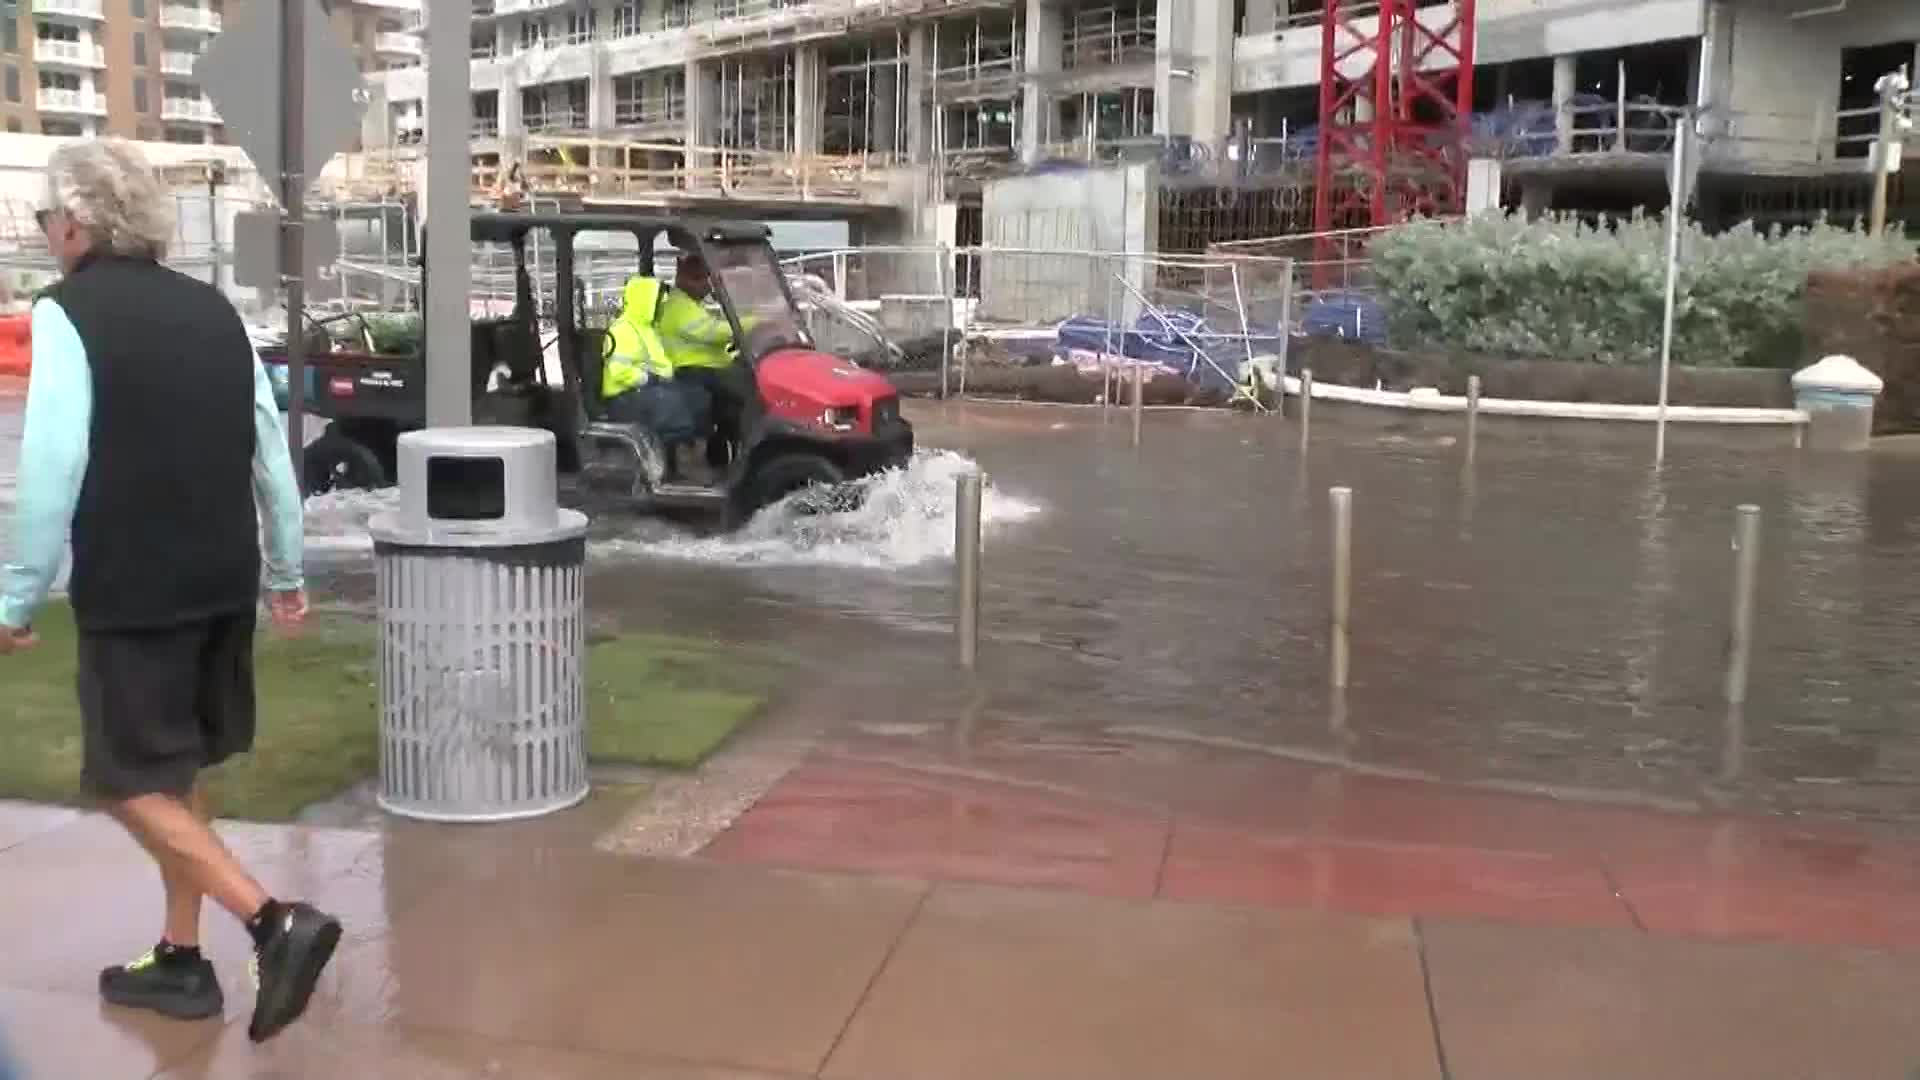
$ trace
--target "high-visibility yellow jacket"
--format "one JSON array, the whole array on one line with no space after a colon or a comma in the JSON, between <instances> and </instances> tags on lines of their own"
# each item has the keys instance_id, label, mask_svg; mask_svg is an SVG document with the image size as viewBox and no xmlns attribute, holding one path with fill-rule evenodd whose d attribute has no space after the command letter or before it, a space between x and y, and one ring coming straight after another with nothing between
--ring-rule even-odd
<instances>
[{"instance_id":1,"label":"high-visibility yellow jacket","mask_svg":"<svg viewBox=\"0 0 1920 1080\"><path fill-rule=\"evenodd\" d=\"M724 314L710 312L697 300L679 289L671 289L660 307L658 329L675 368L699 367L724 368L733 362L733 329Z\"/></svg>"},{"instance_id":2,"label":"high-visibility yellow jacket","mask_svg":"<svg viewBox=\"0 0 1920 1080\"><path fill-rule=\"evenodd\" d=\"M605 338L601 393L604 398L611 399L642 385L651 379L671 379L675 367L656 327L660 307L661 285L655 278L635 275L624 288L621 314L610 326Z\"/></svg>"}]
</instances>

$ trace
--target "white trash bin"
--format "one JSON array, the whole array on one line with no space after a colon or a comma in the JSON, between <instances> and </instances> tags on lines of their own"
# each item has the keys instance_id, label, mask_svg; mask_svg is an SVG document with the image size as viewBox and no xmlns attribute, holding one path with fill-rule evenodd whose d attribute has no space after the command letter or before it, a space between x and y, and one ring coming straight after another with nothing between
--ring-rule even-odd
<instances>
[{"instance_id":1,"label":"white trash bin","mask_svg":"<svg viewBox=\"0 0 1920 1080\"><path fill-rule=\"evenodd\" d=\"M547 431L504 427L427 429L401 436L398 453L399 508L373 518L380 638L380 807L399 816L446 822L490 822L537 816L577 804L587 796L584 579L586 516L557 506L555 437Z\"/></svg>"}]
</instances>

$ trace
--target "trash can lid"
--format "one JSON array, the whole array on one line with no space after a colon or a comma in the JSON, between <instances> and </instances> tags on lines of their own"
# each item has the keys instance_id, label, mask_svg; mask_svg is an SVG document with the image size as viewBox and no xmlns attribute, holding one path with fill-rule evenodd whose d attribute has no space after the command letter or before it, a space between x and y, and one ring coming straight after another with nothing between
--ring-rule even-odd
<instances>
[{"instance_id":1,"label":"trash can lid","mask_svg":"<svg viewBox=\"0 0 1920 1080\"><path fill-rule=\"evenodd\" d=\"M1795 390L1821 390L1858 393L1877 394L1884 389L1884 380L1849 356L1836 354L1827 356L1816 363L1795 373L1790 380Z\"/></svg>"},{"instance_id":2,"label":"trash can lid","mask_svg":"<svg viewBox=\"0 0 1920 1080\"><path fill-rule=\"evenodd\" d=\"M568 509L558 509L553 525L539 526L515 520L433 521L424 526L408 521L404 515L394 512L382 512L369 519L368 528L374 542L418 547L469 550L483 550L525 547L584 538L590 521L584 513Z\"/></svg>"}]
</instances>

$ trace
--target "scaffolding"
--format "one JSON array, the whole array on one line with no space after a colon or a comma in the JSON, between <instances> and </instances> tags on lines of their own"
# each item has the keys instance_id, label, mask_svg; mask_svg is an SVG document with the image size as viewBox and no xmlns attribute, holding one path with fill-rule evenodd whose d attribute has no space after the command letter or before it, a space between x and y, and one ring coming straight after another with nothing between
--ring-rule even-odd
<instances>
[{"instance_id":1,"label":"scaffolding","mask_svg":"<svg viewBox=\"0 0 1920 1080\"><path fill-rule=\"evenodd\" d=\"M825 94L821 149L827 154L861 158L869 162L889 162L901 156L908 143L909 107L905 34L898 31L825 50L822 57Z\"/></svg>"}]
</instances>

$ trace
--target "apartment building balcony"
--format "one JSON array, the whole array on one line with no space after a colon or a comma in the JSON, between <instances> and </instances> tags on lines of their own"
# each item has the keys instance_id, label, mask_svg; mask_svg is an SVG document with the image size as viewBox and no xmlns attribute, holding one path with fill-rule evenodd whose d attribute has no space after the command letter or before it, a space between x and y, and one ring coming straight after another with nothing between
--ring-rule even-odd
<instances>
[{"instance_id":1,"label":"apartment building balcony","mask_svg":"<svg viewBox=\"0 0 1920 1080\"><path fill-rule=\"evenodd\" d=\"M523 113L523 126L527 133L534 134L574 133L586 131L588 127L586 110L549 109L541 112L527 111Z\"/></svg>"},{"instance_id":2,"label":"apartment building balcony","mask_svg":"<svg viewBox=\"0 0 1920 1080\"><path fill-rule=\"evenodd\" d=\"M104 0L33 0L32 10L35 15L57 16L94 21L104 21L105 15Z\"/></svg>"},{"instance_id":3,"label":"apartment building balcony","mask_svg":"<svg viewBox=\"0 0 1920 1080\"><path fill-rule=\"evenodd\" d=\"M417 35L407 33L386 32L375 35L375 51L384 57L414 60L421 60L424 56L424 45Z\"/></svg>"},{"instance_id":4,"label":"apartment building balcony","mask_svg":"<svg viewBox=\"0 0 1920 1080\"><path fill-rule=\"evenodd\" d=\"M188 52L168 51L161 54L160 71L166 75L192 77L199 54Z\"/></svg>"},{"instance_id":5,"label":"apartment building balcony","mask_svg":"<svg viewBox=\"0 0 1920 1080\"><path fill-rule=\"evenodd\" d=\"M176 123L217 124L221 123L221 118L211 103L203 99L192 98L168 97L162 101L161 116L163 121Z\"/></svg>"},{"instance_id":6,"label":"apartment building balcony","mask_svg":"<svg viewBox=\"0 0 1920 1080\"><path fill-rule=\"evenodd\" d=\"M179 5L166 5L161 8L159 21L162 29L215 34L221 32L223 24L222 15L202 7Z\"/></svg>"},{"instance_id":7,"label":"apartment building balcony","mask_svg":"<svg viewBox=\"0 0 1920 1080\"><path fill-rule=\"evenodd\" d=\"M99 116L107 116L107 105L105 97L90 90L40 87L37 92L36 104L39 111L44 114L57 114Z\"/></svg>"},{"instance_id":8,"label":"apartment building balcony","mask_svg":"<svg viewBox=\"0 0 1920 1080\"><path fill-rule=\"evenodd\" d=\"M83 42L46 39L35 40L34 57L37 64L44 66L102 69L106 66L104 47Z\"/></svg>"}]
</instances>

